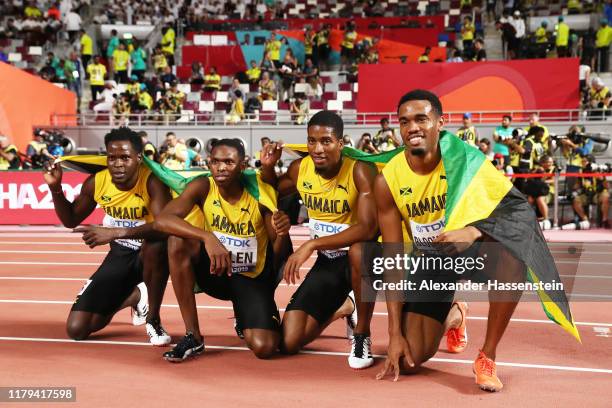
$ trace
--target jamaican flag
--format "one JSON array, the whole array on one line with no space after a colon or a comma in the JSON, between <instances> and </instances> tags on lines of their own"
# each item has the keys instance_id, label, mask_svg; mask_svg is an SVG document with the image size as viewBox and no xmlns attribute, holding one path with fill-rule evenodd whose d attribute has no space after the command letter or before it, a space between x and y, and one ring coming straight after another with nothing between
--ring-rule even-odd
<instances>
[{"instance_id":1,"label":"jamaican flag","mask_svg":"<svg viewBox=\"0 0 612 408\"><path fill-rule=\"evenodd\" d=\"M445 231L455 230L468 226L474 226L501 244L527 266L527 277L532 283L561 281L553 258L546 243L533 210L524 197L503 174L499 172L485 156L477 149L468 145L450 132L444 131L440 133L439 145L448 185L445 214ZM544 310L549 319L558 324L580 341L580 337L572 316L566 295L563 290L538 290L538 295ZM404 151L403 147L387 152L371 155L350 147L344 147L342 152L344 156L357 160L376 163L379 168L396 155ZM307 152L306 145L285 145L284 148L302 156Z\"/></svg>"},{"instance_id":2,"label":"jamaican flag","mask_svg":"<svg viewBox=\"0 0 612 408\"><path fill-rule=\"evenodd\" d=\"M188 184L195 179L201 177L210 177L210 172L206 171L194 172L190 171L178 172L170 169L145 157L144 162L159 179L173 191L175 196L183 192ZM273 212L277 210L276 203L277 197L276 192L273 187L263 182L257 172L253 170L247 170L242 173L241 180L246 190L250 194L260 203ZM60 163L65 167L90 174L94 174L107 168L106 156L102 155L79 155L77 156L65 156L56 160L56 163Z\"/></svg>"}]
</instances>

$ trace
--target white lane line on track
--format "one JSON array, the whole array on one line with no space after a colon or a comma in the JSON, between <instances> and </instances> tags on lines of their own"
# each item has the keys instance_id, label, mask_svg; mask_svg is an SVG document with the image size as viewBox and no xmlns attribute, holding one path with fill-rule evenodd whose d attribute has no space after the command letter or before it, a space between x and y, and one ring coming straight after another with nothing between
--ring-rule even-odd
<instances>
[{"instance_id":1,"label":"white lane line on track","mask_svg":"<svg viewBox=\"0 0 612 408\"><path fill-rule=\"evenodd\" d=\"M0 299L0 304L4 303L9 304L53 304L70 305L74 303L71 301L41 300L26 300ZM510 322L525 323L549 324L553 324L555 323L549 320L532 319L512 318ZM233 310L233 306L198 305L197 308L207 310ZM590 322L575 322L576 325L583 326L591 326L612 327L612 323ZM478 316L467 316L468 320L479 320L486 321L488 317ZM179 308L178 304L162 304L162 307L169 308ZM374 312L374 316L387 316L387 312ZM278 310L284 313L285 309L282 308Z\"/></svg>"},{"instance_id":2,"label":"white lane line on track","mask_svg":"<svg viewBox=\"0 0 612 408\"><path fill-rule=\"evenodd\" d=\"M85 340L77 341L69 339L45 338L13 337L0 337L0 341L44 342L51 343L93 344L108 345L119 345L140 346L153 347L150 343L146 342L113 341L109 340ZM499 366L522 368L543 369L559 371L582 372L608 374L612 374L612 369L607 369L550 365L517 363L509 362L495 362ZM313 351L304 350L299 352L301 354L348 357L348 353L340 352L335 352ZM456 364L473 364L472 360L441 358L433 358L428 361L434 362ZM223 350L244 351L251 351L246 347L224 346L206 345L206 348ZM384 355L374 355L375 358L381 359L387 357Z\"/></svg>"}]
</instances>

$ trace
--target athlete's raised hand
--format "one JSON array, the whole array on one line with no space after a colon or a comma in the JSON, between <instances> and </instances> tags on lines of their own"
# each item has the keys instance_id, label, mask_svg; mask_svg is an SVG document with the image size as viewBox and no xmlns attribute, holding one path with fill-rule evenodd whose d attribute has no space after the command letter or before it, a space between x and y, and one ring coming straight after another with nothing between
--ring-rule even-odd
<instances>
[{"instance_id":1,"label":"athlete's raised hand","mask_svg":"<svg viewBox=\"0 0 612 408\"><path fill-rule=\"evenodd\" d=\"M285 265L284 270L284 277L285 281L289 284L293 284L300 280L300 276L299 271L301 266L308 260L314 251L314 249L309 243L312 241L309 241L304 244L295 252L289 257Z\"/></svg>"},{"instance_id":2,"label":"athlete's raised hand","mask_svg":"<svg viewBox=\"0 0 612 408\"><path fill-rule=\"evenodd\" d=\"M289 216L280 210L273 213L272 218L272 224L274 228L277 235L279 236L288 235L291 225L290 221Z\"/></svg>"},{"instance_id":3,"label":"athlete's raised hand","mask_svg":"<svg viewBox=\"0 0 612 408\"><path fill-rule=\"evenodd\" d=\"M398 381L402 363L404 367L414 367L414 363L411 354L408 342L402 335L396 335L390 337L386 361L383 370L376 375L376 379L380 380L389 374L395 375L393 381Z\"/></svg>"},{"instance_id":4,"label":"athlete's raised hand","mask_svg":"<svg viewBox=\"0 0 612 408\"><path fill-rule=\"evenodd\" d=\"M117 233L119 229L115 228L111 228L96 226L84 226L73 229L73 232L78 233L83 233L82 238L85 243L91 248L102 245L105 245L117 238Z\"/></svg>"},{"instance_id":5,"label":"athlete's raised hand","mask_svg":"<svg viewBox=\"0 0 612 408\"><path fill-rule=\"evenodd\" d=\"M456 255L468 249L476 240L482 236L482 233L476 228L472 226L468 226L461 229L441 233L433 242L437 244L441 248L442 252L448 255Z\"/></svg>"},{"instance_id":6,"label":"athlete's raised hand","mask_svg":"<svg viewBox=\"0 0 612 408\"><path fill-rule=\"evenodd\" d=\"M263 147L260 156L260 160L262 167L274 167L278 161L281 157L282 153L282 148L283 144L282 141L270 143Z\"/></svg>"},{"instance_id":7,"label":"athlete's raised hand","mask_svg":"<svg viewBox=\"0 0 612 408\"><path fill-rule=\"evenodd\" d=\"M56 163L52 160L48 160L44 165L43 170L43 176L45 181L48 185L51 190L54 191L61 189L61 184L63 172L60 164Z\"/></svg>"},{"instance_id":8,"label":"athlete's raised hand","mask_svg":"<svg viewBox=\"0 0 612 408\"><path fill-rule=\"evenodd\" d=\"M229 277L232 273L232 263L230 254L213 233L207 234L207 238L204 239L204 246L210 260L210 273L219 276L223 275L225 272Z\"/></svg>"}]
</instances>

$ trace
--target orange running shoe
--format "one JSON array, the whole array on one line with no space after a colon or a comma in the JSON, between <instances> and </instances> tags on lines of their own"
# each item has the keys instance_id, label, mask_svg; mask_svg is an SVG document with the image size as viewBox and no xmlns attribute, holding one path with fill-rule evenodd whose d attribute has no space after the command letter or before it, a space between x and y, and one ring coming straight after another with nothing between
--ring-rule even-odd
<instances>
[{"instance_id":1,"label":"orange running shoe","mask_svg":"<svg viewBox=\"0 0 612 408\"><path fill-rule=\"evenodd\" d=\"M495 392L499 391L503 388L503 384L496 375L496 363L485 355L480 349L479 354L473 365L473 372L475 375L475 383L483 390L491 392Z\"/></svg>"},{"instance_id":2,"label":"orange running shoe","mask_svg":"<svg viewBox=\"0 0 612 408\"><path fill-rule=\"evenodd\" d=\"M447 348L448 352L453 353L460 353L464 351L467 346L468 337L466 324L468 307L466 302L459 301L454 303L458 308L462 316L462 320L460 324L457 328L449 328L446 334L447 342Z\"/></svg>"}]
</instances>

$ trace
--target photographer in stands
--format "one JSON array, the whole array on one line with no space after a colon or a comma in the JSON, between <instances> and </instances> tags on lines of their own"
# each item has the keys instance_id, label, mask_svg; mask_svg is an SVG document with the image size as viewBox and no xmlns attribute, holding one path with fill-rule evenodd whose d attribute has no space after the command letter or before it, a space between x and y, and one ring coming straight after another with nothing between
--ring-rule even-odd
<instances>
[{"instance_id":1,"label":"photographer in stands","mask_svg":"<svg viewBox=\"0 0 612 408\"><path fill-rule=\"evenodd\" d=\"M583 177L576 183L572 194L573 198L573 208L580 220L576 225L576 229L586 229L590 228L590 224L587 211L589 205L594 204L597 208L601 215L600 227L610 229L610 224L608 219L609 201L608 183L605 177ZM583 173L611 172L610 164L601 165L597 165L594 156L589 154L584 157L582 163ZM563 229L568 229L565 225Z\"/></svg>"},{"instance_id":2,"label":"photographer in stands","mask_svg":"<svg viewBox=\"0 0 612 408\"><path fill-rule=\"evenodd\" d=\"M574 125L569 128L567 136L557 139L561 146L562 154L567 163L566 170L569 173L580 172L582 169L583 156L590 155L593 149L593 141L590 139L584 136L585 127L579 127L578 125Z\"/></svg>"},{"instance_id":3,"label":"photographer in stands","mask_svg":"<svg viewBox=\"0 0 612 408\"><path fill-rule=\"evenodd\" d=\"M610 106L612 99L612 94L609 89L604 83L601 78L594 78L591 82L591 88L589 92L589 106L591 109L589 112L589 117L593 119L602 119L610 114Z\"/></svg>"},{"instance_id":4,"label":"photographer in stands","mask_svg":"<svg viewBox=\"0 0 612 408\"><path fill-rule=\"evenodd\" d=\"M370 133L363 133L357 145L357 149L364 151L364 152L372 154L379 153L378 149L374 146Z\"/></svg>"},{"instance_id":5,"label":"photographer in stands","mask_svg":"<svg viewBox=\"0 0 612 408\"><path fill-rule=\"evenodd\" d=\"M554 176L528 179L525 185L525 193L528 197L528 202L533 205L535 202L539 222L542 230L552 229L552 225L549 219L548 206L553 200L554 196ZM534 167L531 172L537 174L553 174L556 170L553 159L550 155L544 154L539 161Z\"/></svg>"},{"instance_id":6,"label":"photographer in stands","mask_svg":"<svg viewBox=\"0 0 612 408\"><path fill-rule=\"evenodd\" d=\"M0 170L16 170L20 168L20 162L17 147L9 142L8 138L5 136L0 134Z\"/></svg>"},{"instance_id":7,"label":"photographer in stands","mask_svg":"<svg viewBox=\"0 0 612 408\"><path fill-rule=\"evenodd\" d=\"M48 146L44 137L49 134L39 128L34 131L34 140L29 143L26 152L26 154L30 161L33 169L42 168L45 162L50 159L52 160L55 158L48 152Z\"/></svg>"},{"instance_id":8,"label":"photographer in stands","mask_svg":"<svg viewBox=\"0 0 612 408\"><path fill-rule=\"evenodd\" d=\"M380 121L381 127L374 136L372 140L374 147L380 151L385 151L394 149L400 145L400 141L394 129L389 126L389 120L386 118L382 118Z\"/></svg>"}]
</instances>

